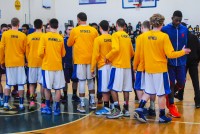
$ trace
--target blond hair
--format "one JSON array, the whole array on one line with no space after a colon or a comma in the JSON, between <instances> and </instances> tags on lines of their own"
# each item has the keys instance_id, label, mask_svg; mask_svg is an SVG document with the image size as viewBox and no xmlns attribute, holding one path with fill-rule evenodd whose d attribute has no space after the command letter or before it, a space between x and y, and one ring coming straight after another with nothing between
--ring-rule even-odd
<instances>
[{"instance_id":1,"label":"blond hair","mask_svg":"<svg viewBox=\"0 0 200 134\"><path fill-rule=\"evenodd\" d=\"M160 14L154 14L150 19L150 24L154 27L159 27L163 25L165 18L165 17Z\"/></svg>"}]
</instances>

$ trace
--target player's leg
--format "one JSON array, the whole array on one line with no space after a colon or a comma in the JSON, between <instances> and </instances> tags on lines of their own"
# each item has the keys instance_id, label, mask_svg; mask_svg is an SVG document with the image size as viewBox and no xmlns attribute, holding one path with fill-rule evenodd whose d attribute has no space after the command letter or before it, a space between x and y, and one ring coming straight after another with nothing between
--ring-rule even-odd
<instances>
[{"instance_id":1,"label":"player's leg","mask_svg":"<svg viewBox=\"0 0 200 134\"><path fill-rule=\"evenodd\" d=\"M189 69L189 73L192 80L192 82L194 90L194 96L195 106L196 108L200 108L200 95L199 82L198 69L198 65L191 65L191 67Z\"/></svg>"},{"instance_id":2,"label":"player's leg","mask_svg":"<svg viewBox=\"0 0 200 134\"><path fill-rule=\"evenodd\" d=\"M164 73L160 73L156 74L155 73L153 77L156 91L156 93L158 97L158 103L160 112L159 117L159 122L162 123L166 123L171 122L172 119L171 118L166 116L165 113L165 106L166 102L165 95L170 93L171 92L170 87L168 73L166 72Z\"/></svg>"},{"instance_id":3,"label":"player's leg","mask_svg":"<svg viewBox=\"0 0 200 134\"><path fill-rule=\"evenodd\" d=\"M106 117L110 119L117 118L118 118L124 115L122 114L121 110L120 105L119 105L118 92L122 92L123 90L123 84L124 70L120 68L116 68L112 67L111 69L110 78L108 86L109 87L107 88L111 90L111 94L114 102L114 109L113 109L111 114Z\"/></svg>"},{"instance_id":4,"label":"player's leg","mask_svg":"<svg viewBox=\"0 0 200 134\"><path fill-rule=\"evenodd\" d=\"M64 74L63 70L61 71L56 71L54 72L55 74L53 82L53 89L55 89L55 98L54 111L54 115L60 115L61 112L60 107L60 103L61 91L65 86L65 81Z\"/></svg>"},{"instance_id":5,"label":"player's leg","mask_svg":"<svg viewBox=\"0 0 200 134\"><path fill-rule=\"evenodd\" d=\"M89 91L90 98L89 101L90 101L89 104L89 108L93 110L96 109L95 94L95 87L94 82L90 69L90 64L87 64L86 67L86 72L87 78L86 76L87 80L87 83Z\"/></svg>"},{"instance_id":6,"label":"player's leg","mask_svg":"<svg viewBox=\"0 0 200 134\"><path fill-rule=\"evenodd\" d=\"M181 115L178 111L178 110L174 103L174 93L175 85L175 81L177 77L177 67L172 66L168 66L168 70L170 82L170 85L171 93L166 96L166 103L167 107L169 110L169 114L173 116L174 117L175 117L179 118ZM184 73L185 75L185 72Z\"/></svg>"},{"instance_id":7,"label":"player's leg","mask_svg":"<svg viewBox=\"0 0 200 134\"><path fill-rule=\"evenodd\" d=\"M98 70L98 88L97 88L99 93L101 93L103 97L103 101L104 105L101 109L96 111L95 114L100 115L107 115L111 113L109 102L110 98L110 90L108 89L108 85L110 73L110 65L106 65L102 67Z\"/></svg>"},{"instance_id":8,"label":"player's leg","mask_svg":"<svg viewBox=\"0 0 200 134\"><path fill-rule=\"evenodd\" d=\"M29 110L34 110L36 108L35 99L35 84L37 83L38 77L38 69L36 68L29 68L28 73L27 77L28 75L28 81L30 85L29 87L30 89L29 88L30 92L30 99Z\"/></svg>"},{"instance_id":9,"label":"player's leg","mask_svg":"<svg viewBox=\"0 0 200 134\"><path fill-rule=\"evenodd\" d=\"M73 68L70 68L69 72L70 72L69 76L70 76L69 80L70 78L72 82L72 92L73 90L72 99L71 97L72 101L79 102L80 102L80 99L77 95L78 83L78 79L76 78L72 78L73 70Z\"/></svg>"},{"instance_id":10,"label":"player's leg","mask_svg":"<svg viewBox=\"0 0 200 134\"><path fill-rule=\"evenodd\" d=\"M86 65L80 64L75 64L74 67L72 78L74 79L78 78L79 82L78 91L79 89L80 104L78 104L77 109L79 112L84 112L82 113L86 112L85 107L85 100L84 102L85 98L85 92L86 76L86 72L87 74L86 69Z\"/></svg>"},{"instance_id":11,"label":"player's leg","mask_svg":"<svg viewBox=\"0 0 200 134\"><path fill-rule=\"evenodd\" d=\"M50 114L48 115L52 114L51 104L50 100L51 94L52 84L53 86L54 73L51 71L42 70L42 71L43 87L45 91L45 98L46 100L45 105L47 105L43 108L41 108L41 113L46 114Z\"/></svg>"}]
</instances>

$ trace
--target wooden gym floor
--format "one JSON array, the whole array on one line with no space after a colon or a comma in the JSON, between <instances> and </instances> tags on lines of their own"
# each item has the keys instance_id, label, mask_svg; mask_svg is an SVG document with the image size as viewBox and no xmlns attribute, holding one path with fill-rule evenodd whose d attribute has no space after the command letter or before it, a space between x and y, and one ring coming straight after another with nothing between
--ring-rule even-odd
<instances>
[{"instance_id":1,"label":"wooden gym floor","mask_svg":"<svg viewBox=\"0 0 200 134\"><path fill-rule=\"evenodd\" d=\"M153 118L148 117L148 123L144 124L139 122L133 118L133 111L139 104L134 102L134 91L130 95L130 104L129 102L130 107L131 117L127 118L124 117L120 119L108 119L104 116L96 116L93 111L87 111L86 114L81 114L76 111L76 105L78 104L71 103L71 97L68 98L68 103L61 107L65 107L61 116L61 117L48 116L46 117L40 114L40 111L38 107L38 114L34 115L34 118L39 118L40 126L38 130L33 127L28 128L28 132L26 128L25 130L23 125L20 125L21 129L13 131L8 132L12 126L8 123L4 124L1 120L7 121L9 116L5 115L1 116L1 109L0 111L0 124L1 122L0 128L2 131L2 127L8 127L6 133L11 133L9 132L15 133L20 132L18 133L37 134L67 134L65 133L74 134L95 134L99 133L110 134L133 134L131 133L138 134L200 134L200 109L195 109L194 100L194 93L191 81L189 76L187 76L186 88L185 89L184 99L181 103L176 99L176 104L182 116L181 118L173 118L173 122L166 124L158 124L158 106L156 102L156 106L157 116ZM27 123L32 124L32 127L39 124L32 120L27 120L27 116L33 116L28 114L25 116L23 116L18 113L13 113L17 116L22 116L19 121ZM123 104L123 97L120 93L120 101L121 107ZM69 94L72 92L70 87ZM29 113L27 110L24 114ZM98 108L102 107L98 104ZM64 117L68 117L65 121ZM46 123L51 125L43 125ZM69 111L65 112L66 108ZM15 115L13 115L15 119ZM5 82L2 83L5 84ZM165 111L168 112L168 110Z\"/></svg>"}]
</instances>

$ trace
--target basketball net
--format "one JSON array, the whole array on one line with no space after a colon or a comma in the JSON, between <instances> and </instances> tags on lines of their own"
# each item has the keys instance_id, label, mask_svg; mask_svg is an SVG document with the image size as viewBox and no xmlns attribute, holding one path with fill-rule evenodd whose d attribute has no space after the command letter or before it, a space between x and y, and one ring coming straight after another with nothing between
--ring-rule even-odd
<instances>
[{"instance_id":1,"label":"basketball net","mask_svg":"<svg viewBox=\"0 0 200 134\"><path fill-rule=\"evenodd\" d=\"M136 10L138 10L142 7L142 3L138 2L140 3L134 3L133 6L134 6Z\"/></svg>"}]
</instances>

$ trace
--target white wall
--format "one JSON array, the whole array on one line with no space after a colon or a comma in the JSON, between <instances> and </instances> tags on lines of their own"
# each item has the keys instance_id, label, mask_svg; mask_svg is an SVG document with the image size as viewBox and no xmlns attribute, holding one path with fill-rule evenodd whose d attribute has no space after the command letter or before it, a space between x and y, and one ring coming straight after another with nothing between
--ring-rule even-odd
<instances>
[{"instance_id":1,"label":"white wall","mask_svg":"<svg viewBox=\"0 0 200 134\"><path fill-rule=\"evenodd\" d=\"M181 10L183 14L183 19L189 19L188 22L189 23L194 26L200 23L200 15L199 17L200 9L200 0L162 0L158 1L157 6L156 8L145 8L137 10L132 8L133 9L123 9L122 6L122 0L107 0L107 4L87 5L79 5L79 0L56 0L55 5L55 12L56 18L58 18L60 22L62 30L64 27L64 22L67 22L67 20L74 20L76 24L76 17L78 13L82 11L86 13L88 17L88 23L95 22L99 23L102 19L104 19L109 20L112 24L113 22L115 23L117 19L123 17L127 22L131 22L134 27L138 21L143 21L149 19L152 14L155 13L160 13L164 15L166 19L165 23L167 23L171 22L171 17L174 11L177 10Z\"/></svg>"},{"instance_id":2,"label":"white wall","mask_svg":"<svg viewBox=\"0 0 200 134\"><path fill-rule=\"evenodd\" d=\"M13 17L17 17L20 19L20 23L21 25L25 23L30 24L28 23L33 24L33 21L38 18L42 19L44 23L47 23L49 19L55 17L55 0L52 0L52 8L50 9L46 9L42 8L42 0L20 0L21 4L21 9L18 11L16 10L14 6L15 0L0 0L0 7L1 13L0 24L5 23L10 23L10 22ZM30 23L29 20L29 1L30 3ZM26 18L25 16L26 14Z\"/></svg>"}]
</instances>

